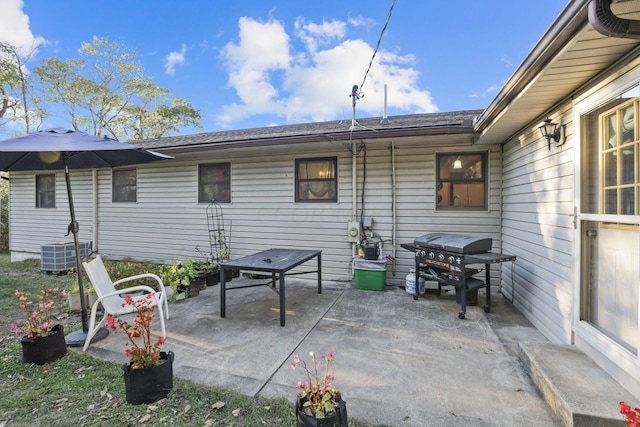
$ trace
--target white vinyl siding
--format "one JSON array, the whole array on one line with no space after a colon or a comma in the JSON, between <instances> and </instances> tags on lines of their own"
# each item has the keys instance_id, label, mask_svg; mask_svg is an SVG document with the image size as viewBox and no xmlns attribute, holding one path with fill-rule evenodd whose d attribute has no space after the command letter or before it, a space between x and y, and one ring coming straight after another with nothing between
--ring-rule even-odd
<instances>
[{"instance_id":1,"label":"white vinyl siding","mask_svg":"<svg viewBox=\"0 0 640 427\"><path fill-rule=\"evenodd\" d=\"M573 212L574 208L573 125L569 107L561 115L551 117L554 121L566 124L567 143L559 148L552 146L549 151L546 140L542 138L538 129L539 123L534 123L525 133L505 145L503 165L503 196L502 235L504 251L519 256L513 273L505 268L505 294L514 301L515 306L552 342L569 344L572 338L573 288Z\"/></svg>"},{"instance_id":2,"label":"white vinyl siding","mask_svg":"<svg viewBox=\"0 0 640 427\"><path fill-rule=\"evenodd\" d=\"M64 242L72 242L73 238L67 231L70 220L69 204L64 175L63 171L55 172L56 178L56 204L54 209L35 209L35 184L34 173L24 172L10 172L9 212L10 234L9 248L12 253L12 259L20 259L31 254L39 255L41 245ZM92 192L91 171L77 171L71 170L70 175L76 218L80 225L79 234L80 241L92 241L92 215L93 209L91 197ZM108 194L110 196L110 188Z\"/></svg>"},{"instance_id":3,"label":"white vinyl siding","mask_svg":"<svg viewBox=\"0 0 640 427\"><path fill-rule=\"evenodd\" d=\"M322 249L323 280L350 280L352 249L347 236L347 225L352 216L352 156L343 144L329 142L292 148L275 146L264 149L179 155L172 161L137 166L137 203L113 203L111 199L112 173L108 168L97 171L98 195L97 251L107 258L120 259L126 257L142 261L164 262L206 256L209 251L206 203L198 203L198 163L222 161L231 163L232 203L222 205L226 229L230 234L231 257L235 258L273 247ZM435 152L478 151L475 147L451 144L451 136L440 141L435 138L411 142L395 141L396 189L392 188L391 141L367 144L364 216L373 218L373 230L384 242L383 255L395 254L397 261L396 269L389 263L387 285L401 285L413 264L414 254L399 247L401 243L412 243L417 236L432 232L443 232L480 235L494 238L493 250L500 253L500 171L501 163L499 146L489 150L489 210L476 212L435 212ZM40 245L59 241L69 222L67 203L58 203L59 216L24 214L29 207L12 199L12 244L12 248L38 254ZM295 203L295 158L325 157L329 154L337 157L338 173L338 199L336 203ZM72 172L75 204L79 211L80 240L90 240L93 232L91 171ZM364 153L357 156L357 215L360 219ZM28 191L23 182L12 175L12 193L23 199ZM43 222L31 239L24 240L24 231L36 221ZM396 200L396 247L392 244L394 191ZM58 176L58 201L66 199L61 172ZM493 285L499 285L499 266L494 266ZM33 175L23 174L32 187ZM33 188L26 198L33 205Z\"/></svg>"}]
</instances>

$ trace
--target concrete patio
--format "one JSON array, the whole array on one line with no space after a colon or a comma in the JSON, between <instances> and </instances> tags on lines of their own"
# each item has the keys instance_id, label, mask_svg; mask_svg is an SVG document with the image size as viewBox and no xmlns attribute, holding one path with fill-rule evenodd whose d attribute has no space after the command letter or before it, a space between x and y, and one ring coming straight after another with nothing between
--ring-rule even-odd
<instances>
[{"instance_id":1,"label":"concrete patio","mask_svg":"<svg viewBox=\"0 0 640 427\"><path fill-rule=\"evenodd\" d=\"M353 282L324 282L322 294L318 294L315 283L289 278L286 289L286 327L279 326L278 295L266 286L227 291L226 319L220 317L219 284L201 291L199 296L170 305L170 318L167 322L167 342L164 348L175 351L174 374L203 384L233 388L249 396L286 397L293 401L296 394L295 384L304 377L301 370L292 370L289 364L295 354L306 360L310 351L325 354L332 350L336 353L332 372L335 376L334 386L340 389L346 401L349 415L371 423L398 426L498 426L624 425L616 404L629 396L607 388L608 397L580 406L580 398L573 398L579 410L568 409L570 420L557 407L563 408L559 394L551 394L558 404L550 405L531 379L544 375L527 373L550 358L559 364L558 357L573 358L565 361L568 370L583 358L579 353L558 356L553 352L563 346L552 346L500 293L493 294L492 313L482 311L484 295L480 294L478 307L468 307L465 320L458 319L459 307L452 292L438 296L429 292L416 301L401 288L387 286L384 292L358 290ZM96 357L123 362L124 334L111 332L108 337L91 345L87 351ZM256 282L248 278L235 278L229 286ZM562 371L562 375L585 375L581 372ZM595 390L601 388L597 382L591 387Z\"/></svg>"}]
</instances>

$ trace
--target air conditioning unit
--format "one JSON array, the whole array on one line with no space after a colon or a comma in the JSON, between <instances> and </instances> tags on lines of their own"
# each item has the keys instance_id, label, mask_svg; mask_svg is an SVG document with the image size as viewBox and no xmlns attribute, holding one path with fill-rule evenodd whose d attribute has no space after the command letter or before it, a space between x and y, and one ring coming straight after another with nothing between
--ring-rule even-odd
<instances>
[{"instance_id":1,"label":"air conditioning unit","mask_svg":"<svg viewBox=\"0 0 640 427\"><path fill-rule=\"evenodd\" d=\"M59 273L68 271L76 268L75 248L73 242L66 242L62 243L54 243L41 246L41 270L52 273ZM81 259L89 257L92 252L92 242L79 242L79 249Z\"/></svg>"}]
</instances>

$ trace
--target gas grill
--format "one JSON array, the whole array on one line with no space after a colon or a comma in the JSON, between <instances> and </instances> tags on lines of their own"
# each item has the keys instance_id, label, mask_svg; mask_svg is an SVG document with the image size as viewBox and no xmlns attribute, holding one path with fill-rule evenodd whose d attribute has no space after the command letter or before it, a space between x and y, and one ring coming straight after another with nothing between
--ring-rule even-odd
<instances>
[{"instance_id":1,"label":"gas grill","mask_svg":"<svg viewBox=\"0 0 640 427\"><path fill-rule=\"evenodd\" d=\"M515 256L490 252L493 239L454 234L432 233L416 237L413 244L401 244L403 248L413 251L415 255L415 270L416 274L415 283L417 283L420 275L427 276L438 282L438 289L436 295L440 295L443 286L454 286L459 297L461 308L458 317L464 320L469 294L477 295L477 291L482 288L486 289L486 299L484 310L488 314L491 308L490 277L490 264L516 260ZM485 281L474 277L483 270L469 266L484 264L485 276ZM419 294L419 288L417 285L413 299L418 300Z\"/></svg>"}]
</instances>

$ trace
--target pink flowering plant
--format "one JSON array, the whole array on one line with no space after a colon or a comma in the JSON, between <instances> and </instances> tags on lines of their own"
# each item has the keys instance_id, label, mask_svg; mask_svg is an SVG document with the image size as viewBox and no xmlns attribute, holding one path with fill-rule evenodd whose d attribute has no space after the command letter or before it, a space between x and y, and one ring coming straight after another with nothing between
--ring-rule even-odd
<instances>
[{"instance_id":1,"label":"pink flowering plant","mask_svg":"<svg viewBox=\"0 0 640 427\"><path fill-rule=\"evenodd\" d=\"M628 404L624 402L620 402L620 413L626 416L627 422L627 427L640 427L640 408L631 408Z\"/></svg>"},{"instance_id":2,"label":"pink flowering plant","mask_svg":"<svg viewBox=\"0 0 640 427\"><path fill-rule=\"evenodd\" d=\"M53 328L54 310L58 301L67 297L67 292L58 288L49 288L42 290L34 300L31 294L15 290L14 295L19 299L19 307L23 309L26 315L26 320L22 322L12 322L11 325L17 336L26 336L30 338L44 337L50 334Z\"/></svg>"},{"instance_id":3,"label":"pink flowering plant","mask_svg":"<svg viewBox=\"0 0 640 427\"><path fill-rule=\"evenodd\" d=\"M161 336L156 340L152 340L151 327L153 319L156 315L154 311L155 307L155 301L154 294L150 293L143 298L134 299L129 294L125 298L124 306L129 305L135 307L137 315L131 323L108 315L105 320L106 325L114 331L121 329L126 333L129 341L125 350L125 356L130 359L130 367L133 369L146 368L155 366L159 363L160 357L160 346L165 343L165 339Z\"/></svg>"},{"instance_id":4,"label":"pink flowering plant","mask_svg":"<svg viewBox=\"0 0 640 427\"><path fill-rule=\"evenodd\" d=\"M313 351L309 353L312 359L312 364L311 369L299 356L295 355L291 363L291 367L295 369L297 365L301 365L305 371L306 377L306 381L302 381L298 382L296 387L299 392L299 397L302 408L307 414L319 419L334 415L339 405L340 395L339 391L332 387L331 383L335 378L329 374L330 364L334 363L334 357L335 353L332 351L327 355L321 357L325 362L324 373L320 374L316 355Z\"/></svg>"}]
</instances>

